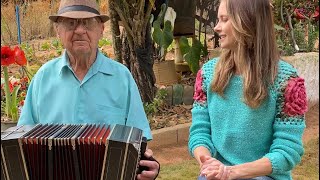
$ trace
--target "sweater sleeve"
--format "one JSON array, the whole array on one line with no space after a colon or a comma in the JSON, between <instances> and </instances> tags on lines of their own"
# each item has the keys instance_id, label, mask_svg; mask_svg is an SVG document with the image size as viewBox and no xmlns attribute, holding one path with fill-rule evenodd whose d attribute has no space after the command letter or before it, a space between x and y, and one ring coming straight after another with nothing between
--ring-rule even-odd
<instances>
[{"instance_id":1,"label":"sweater sleeve","mask_svg":"<svg viewBox=\"0 0 320 180\"><path fill-rule=\"evenodd\" d=\"M275 174L291 170L299 163L304 152L302 140L302 136L305 128L305 113L307 110L307 102L306 91L303 79L298 76L294 69L288 76L283 76L279 82L276 111L275 120L273 126L273 142L270 148L269 154L264 155L271 161L272 167L272 174Z\"/></svg>"},{"instance_id":2,"label":"sweater sleeve","mask_svg":"<svg viewBox=\"0 0 320 180\"><path fill-rule=\"evenodd\" d=\"M207 89L205 81L205 77L204 68L203 68L198 71L196 79L194 95L193 98L194 100L192 112L192 124L190 128L189 140L188 145L190 154L194 157L194 151L197 147L202 146L208 149L211 153L213 156L216 152L211 139L211 129L207 100Z\"/></svg>"}]
</instances>

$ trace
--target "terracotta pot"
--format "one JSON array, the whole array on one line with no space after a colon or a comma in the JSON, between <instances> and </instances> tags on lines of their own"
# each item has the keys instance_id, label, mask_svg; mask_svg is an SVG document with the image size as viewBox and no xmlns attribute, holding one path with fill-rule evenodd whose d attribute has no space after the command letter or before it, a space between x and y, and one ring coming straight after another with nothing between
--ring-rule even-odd
<instances>
[{"instance_id":1,"label":"terracotta pot","mask_svg":"<svg viewBox=\"0 0 320 180\"><path fill-rule=\"evenodd\" d=\"M178 82L178 77L175 68L175 64L173 60L168 60L157 63L154 63L153 68L154 73L156 78L156 84L161 85L170 85L174 84Z\"/></svg>"}]
</instances>

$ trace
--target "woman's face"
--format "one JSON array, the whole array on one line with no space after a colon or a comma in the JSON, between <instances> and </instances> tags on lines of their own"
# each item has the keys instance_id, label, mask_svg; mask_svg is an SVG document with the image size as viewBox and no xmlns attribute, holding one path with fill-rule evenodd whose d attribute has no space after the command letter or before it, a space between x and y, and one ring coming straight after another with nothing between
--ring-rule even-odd
<instances>
[{"instance_id":1,"label":"woman's face","mask_svg":"<svg viewBox=\"0 0 320 180\"><path fill-rule=\"evenodd\" d=\"M237 44L233 32L233 27L230 19L227 13L226 1L222 1L220 4L218 11L218 22L216 26L214 27L214 31L218 33L220 37L219 41L220 43L220 47L224 49L228 49L235 50Z\"/></svg>"}]
</instances>

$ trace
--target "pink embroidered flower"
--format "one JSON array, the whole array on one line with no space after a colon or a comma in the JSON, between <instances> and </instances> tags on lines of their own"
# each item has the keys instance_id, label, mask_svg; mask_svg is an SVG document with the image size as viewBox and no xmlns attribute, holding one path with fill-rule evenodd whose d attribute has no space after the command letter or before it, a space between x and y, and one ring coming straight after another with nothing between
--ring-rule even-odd
<instances>
[{"instance_id":1,"label":"pink embroidered flower","mask_svg":"<svg viewBox=\"0 0 320 180\"><path fill-rule=\"evenodd\" d=\"M304 79L300 78L301 77L297 77L295 78L291 78L288 82L288 84L285 90L285 96L284 94L285 102L283 112L290 116L301 115L303 115L307 110L307 99L306 90L304 84Z\"/></svg>"},{"instance_id":2,"label":"pink embroidered flower","mask_svg":"<svg viewBox=\"0 0 320 180\"><path fill-rule=\"evenodd\" d=\"M202 103L206 101L206 95L202 88L203 80L202 74L202 70L199 70L197 74L195 86L195 90L193 98L195 101L202 102Z\"/></svg>"}]
</instances>

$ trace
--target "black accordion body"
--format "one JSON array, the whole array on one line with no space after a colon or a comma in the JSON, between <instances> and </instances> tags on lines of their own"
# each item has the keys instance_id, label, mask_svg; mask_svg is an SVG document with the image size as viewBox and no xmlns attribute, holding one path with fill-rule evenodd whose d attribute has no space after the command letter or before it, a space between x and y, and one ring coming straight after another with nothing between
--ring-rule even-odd
<instances>
[{"instance_id":1,"label":"black accordion body","mask_svg":"<svg viewBox=\"0 0 320 180\"><path fill-rule=\"evenodd\" d=\"M39 124L32 126L27 125L11 128L1 134L1 168L2 166L1 180L72 180L134 180L139 170L139 160L145 151L147 140L142 135L142 130L134 127L121 125L89 124L79 125L45 124Z\"/></svg>"}]
</instances>

